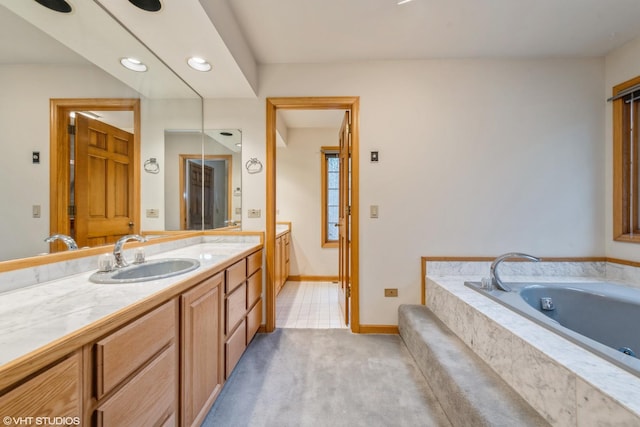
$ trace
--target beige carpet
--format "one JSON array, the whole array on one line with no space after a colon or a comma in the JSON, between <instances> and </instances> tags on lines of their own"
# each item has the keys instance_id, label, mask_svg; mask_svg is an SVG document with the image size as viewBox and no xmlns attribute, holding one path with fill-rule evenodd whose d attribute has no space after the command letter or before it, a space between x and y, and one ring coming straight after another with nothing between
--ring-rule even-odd
<instances>
[{"instance_id":1,"label":"beige carpet","mask_svg":"<svg viewBox=\"0 0 640 427\"><path fill-rule=\"evenodd\" d=\"M396 335L357 335L343 329L279 329L271 334L258 334L244 354L202 426L314 426L451 426L400 337Z\"/></svg>"}]
</instances>

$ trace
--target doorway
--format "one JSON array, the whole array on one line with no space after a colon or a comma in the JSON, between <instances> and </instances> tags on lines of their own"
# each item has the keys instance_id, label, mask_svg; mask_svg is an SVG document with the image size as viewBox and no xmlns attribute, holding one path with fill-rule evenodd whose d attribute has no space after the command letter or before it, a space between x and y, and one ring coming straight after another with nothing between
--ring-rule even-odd
<instances>
[{"instance_id":1,"label":"doorway","mask_svg":"<svg viewBox=\"0 0 640 427\"><path fill-rule=\"evenodd\" d=\"M266 181L266 239L265 243L266 261L266 331L271 332L275 329L276 321L275 264L276 228L276 114L278 110L346 110L350 112L351 122L349 128L351 144L351 199L349 208L350 223L350 244L345 245L345 250L348 255L348 264L346 280L349 285L346 297L350 299L350 314L348 322L353 333L358 333L360 329L359 316L359 202L358 194L359 178L359 97L295 97L291 98L267 98L266 122L267 134Z\"/></svg>"},{"instance_id":2,"label":"doorway","mask_svg":"<svg viewBox=\"0 0 640 427\"><path fill-rule=\"evenodd\" d=\"M113 242L122 234L139 233L140 227L140 196L139 192L140 172L139 164L140 154L140 99L113 99L50 99L50 232L70 235L75 234L74 230L82 230L82 242L78 242L80 246L94 246ZM87 158L96 167L85 169L88 173L71 173L78 159L71 160L74 149L69 142L79 138L71 138L72 128L72 112L102 112L131 112L133 116L132 140L118 137L112 141L107 135L102 139L96 134L105 135L109 132L98 131L93 136L88 135L86 139L92 146L91 151L84 150ZM123 183L106 184L101 186L116 193L105 192L102 196L91 190L89 178L99 172L101 165L105 172L100 176L105 179L109 177L125 177L127 183L126 194L122 193ZM58 242L51 245L51 252L61 250L65 247ZM80 206L72 201L81 198L87 202ZM104 218L99 218L98 211L104 213ZM104 159L102 163L95 161L90 159ZM104 152L94 154L96 150ZM110 156L117 160L112 162Z\"/></svg>"},{"instance_id":3,"label":"doorway","mask_svg":"<svg viewBox=\"0 0 640 427\"><path fill-rule=\"evenodd\" d=\"M209 155L195 154L179 154L179 180L180 222L182 230L196 230L211 229L227 227L232 217L232 155Z\"/></svg>"}]
</instances>

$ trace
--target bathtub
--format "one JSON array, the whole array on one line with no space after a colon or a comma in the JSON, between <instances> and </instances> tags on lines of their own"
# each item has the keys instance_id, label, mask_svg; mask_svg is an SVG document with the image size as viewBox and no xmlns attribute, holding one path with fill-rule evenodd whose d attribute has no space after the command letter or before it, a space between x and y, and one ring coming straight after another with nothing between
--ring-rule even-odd
<instances>
[{"instance_id":1,"label":"bathtub","mask_svg":"<svg viewBox=\"0 0 640 427\"><path fill-rule=\"evenodd\" d=\"M525 283L509 282L510 292L483 289L480 282L465 282L465 286L475 290L497 302L639 377L640 371L640 290L603 282L583 282L554 284L548 283Z\"/></svg>"}]
</instances>

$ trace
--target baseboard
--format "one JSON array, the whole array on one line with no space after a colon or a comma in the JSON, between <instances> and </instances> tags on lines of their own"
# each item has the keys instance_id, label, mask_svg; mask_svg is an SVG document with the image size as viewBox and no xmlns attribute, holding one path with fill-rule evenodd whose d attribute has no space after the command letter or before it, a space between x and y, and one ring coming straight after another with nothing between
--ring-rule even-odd
<instances>
[{"instance_id":1,"label":"baseboard","mask_svg":"<svg viewBox=\"0 0 640 427\"><path fill-rule=\"evenodd\" d=\"M287 281L299 282L303 281L320 282L338 282L338 276L318 276L296 275L291 275L287 277Z\"/></svg>"},{"instance_id":2,"label":"baseboard","mask_svg":"<svg viewBox=\"0 0 640 427\"><path fill-rule=\"evenodd\" d=\"M398 325L364 325L360 324L358 332L362 334L395 334L395 335L399 334Z\"/></svg>"}]
</instances>

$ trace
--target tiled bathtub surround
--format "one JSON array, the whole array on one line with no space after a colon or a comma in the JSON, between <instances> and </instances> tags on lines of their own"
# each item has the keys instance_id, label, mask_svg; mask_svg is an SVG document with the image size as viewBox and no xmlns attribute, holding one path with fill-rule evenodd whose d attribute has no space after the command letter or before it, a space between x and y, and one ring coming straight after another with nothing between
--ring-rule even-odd
<instances>
[{"instance_id":1,"label":"tiled bathtub surround","mask_svg":"<svg viewBox=\"0 0 640 427\"><path fill-rule=\"evenodd\" d=\"M564 426L633 426L640 425L640 379L599 357L530 321L463 285L466 280L479 280L488 275L490 262L427 262L426 301L428 307L471 348L553 425ZM607 276L614 274L618 277L638 277L631 267L602 262L568 263L533 263L516 262L503 264L500 268L502 278L506 281L583 281L614 280Z\"/></svg>"}]
</instances>

